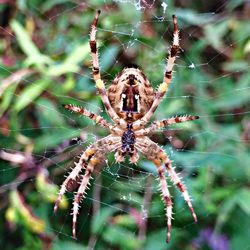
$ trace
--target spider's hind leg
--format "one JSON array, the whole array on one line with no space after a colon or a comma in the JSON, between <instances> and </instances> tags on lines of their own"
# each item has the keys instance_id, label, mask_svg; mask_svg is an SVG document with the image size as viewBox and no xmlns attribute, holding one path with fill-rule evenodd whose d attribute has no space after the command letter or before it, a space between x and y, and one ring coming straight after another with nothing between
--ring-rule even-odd
<instances>
[{"instance_id":1,"label":"spider's hind leg","mask_svg":"<svg viewBox=\"0 0 250 250\"><path fill-rule=\"evenodd\" d=\"M91 112L90 112L84 108L69 104L67 104L63 105L64 108L71 111L87 117L92 120L97 124L105 128L110 128L108 129L112 130L113 126L107 121L102 117Z\"/></svg>"},{"instance_id":2,"label":"spider's hind leg","mask_svg":"<svg viewBox=\"0 0 250 250\"><path fill-rule=\"evenodd\" d=\"M173 15L174 32L173 33L173 41L170 49L168 58L167 59L167 66L164 74L163 81L159 86L159 87L156 93L155 92L155 97L153 102L150 108L146 114L140 119L136 121L133 125L134 129L139 129L143 127L150 119L156 110L162 99L167 91L172 79L173 69L178 52L180 47L179 42L179 31L177 23L177 19L175 15Z\"/></svg>"},{"instance_id":3,"label":"spider's hind leg","mask_svg":"<svg viewBox=\"0 0 250 250\"><path fill-rule=\"evenodd\" d=\"M97 23L98 23L100 12L101 14L100 10L98 10L93 21L91 28L90 35L90 39L89 43L91 52L92 62L92 72L94 80L96 84L96 87L99 93L107 113L112 120L118 125L125 128L127 124L126 121L120 118L111 105L109 100L107 94L104 83L101 78L99 62L98 57L98 50L96 40Z\"/></svg>"},{"instance_id":4,"label":"spider's hind leg","mask_svg":"<svg viewBox=\"0 0 250 250\"><path fill-rule=\"evenodd\" d=\"M166 242L170 242L171 229L172 211L173 205L169 191L165 175L164 168L159 164L158 164L157 160L155 161L153 161L157 167L158 174L159 176L160 184L162 192L162 197L164 204L165 202L166 207L167 225L167 231Z\"/></svg>"}]
</instances>

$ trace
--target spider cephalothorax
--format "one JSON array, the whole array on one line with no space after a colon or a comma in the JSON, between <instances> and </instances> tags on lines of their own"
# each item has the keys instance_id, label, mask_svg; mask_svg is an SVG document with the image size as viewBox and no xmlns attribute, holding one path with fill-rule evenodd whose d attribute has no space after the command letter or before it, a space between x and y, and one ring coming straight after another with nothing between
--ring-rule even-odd
<instances>
[{"instance_id":1,"label":"spider cephalothorax","mask_svg":"<svg viewBox=\"0 0 250 250\"><path fill-rule=\"evenodd\" d=\"M128 126L127 130L123 133L122 138L122 146L121 148L125 155L126 154L131 154L129 155L133 154L134 150L135 143L136 137L135 139L135 134L132 129L132 125L130 124L128 124Z\"/></svg>"},{"instance_id":2,"label":"spider cephalothorax","mask_svg":"<svg viewBox=\"0 0 250 250\"><path fill-rule=\"evenodd\" d=\"M166 92L171 81L173 67L179 48L179 32L176 17L173 15L174 29L174 34L173 41L168 58L168 62L162 82L159 86L158 90L154 91L145 75L139 68L133 67L125 68L114 80L106 93L105 84L101 79L96 42L96 28L100 12L98 11L93 22L90 37L90 46L93 63L92 71L94 80L98 91L105 107L107 113L113 122L112 124L101 117L82 108L71 105L65 105L66 109L73 111L88 117L105 128L109 129L110 134L91 145L83 152L79 160L62 185L57 199L55 204L54 211L56 211L63 195L67 190L70 191L78 182L79 186L74 198L73 207L73 236L76 237L76 224L80 201L84 197L92 173L97 165L104 161L106 153L115 151L115 158L117 162L122 162L127 154L132 163L136 163L139 157L139 153L143 155L150 160L156 165L159 177L163 200L166 206L167 226L167 243L170 239L170 234L172 214L172 202L165 176L164 166L170 178L182 194L190 210L195 221L197 220L189 195L184 185L172 166L171 162L164 150L160 147L148 137L149 133L172 124L198 119L198 116L180 116L152 122L150 126L145 127L155 111ZM83 175L80 174L84 171Z\"/></svg>"}]
</instances>

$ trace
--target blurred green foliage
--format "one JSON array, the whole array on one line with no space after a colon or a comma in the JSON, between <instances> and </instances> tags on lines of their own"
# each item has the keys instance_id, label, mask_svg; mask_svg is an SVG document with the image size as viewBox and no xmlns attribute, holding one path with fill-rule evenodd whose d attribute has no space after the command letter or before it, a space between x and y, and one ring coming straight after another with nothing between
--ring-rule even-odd
<instances>
[{"instance_id":1,"label":"blurred green foliage","mask_svg":"<svg viewBox=\"0 0 250 250\"><path fill-rule=\"evenodd\" d=\"M250 222L250 156L249 152L250 128L250 93L249 89L250 75L249 67L250 47L249 3L243 1L178 1L174 2L148 1L91 1L80 2L64 0L7 0L0 4L1 23L0 36L0 134L1 138L0 165L0 188L1 198L0 245L4 250L17 249L84 249L88 247L96 249L243 249L249 248ZM71 239L71 211L72 193L64 197L57 215L53 215L53 206L59 187L77 156L89 144L108 133L87 119L65 111L61 104L69 103L82 106L109 119L96 92L90 69L91 63L88 42L90 26L96 9L102 10L97 32L102 75L105 80L110 82L123 67L133 63L139 64L155 87L162 81L167 50L172 38L172 14L176 13L181 33L181 52L176 64L174 78L169 92L155 114L154 119L160 119L179 114L197 114L201 120L171 127L153 135L152 139L164 147L181 173L193 199L193 204L199 220L199 224L194 224L186 204L174 187L170 188L174 203L174 215L171 243L167 246L165 242L166 228L165 210L159 194L156 170L153 164L142 158L136 167L128 164L117 165L112 154L107 156L108 162L95 176L87 196L82 203L77 228L79 239Z\"/></svg>"}]
</instances>

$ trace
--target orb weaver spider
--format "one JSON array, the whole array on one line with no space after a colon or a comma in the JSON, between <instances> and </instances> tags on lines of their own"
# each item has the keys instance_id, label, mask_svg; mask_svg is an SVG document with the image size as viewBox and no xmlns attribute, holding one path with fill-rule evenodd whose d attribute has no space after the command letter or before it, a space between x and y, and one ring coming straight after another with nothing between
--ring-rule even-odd
<instances>
[{"instance_id":1,"label":"orb weaver spider","mask_svg":"<svg viewBox=\"0 0 250 250\"><path fill-rule=\"evenodd\" d=\"M55 213L63 195L67 190L71 190L75 183L79 184L78 190L74 197L73 208L73 237L76 238L76 224L80 201L85 195L93 169L105 159L105 154L111 152L115 152L115 158L118 163L124 161L126 155L130 157L131 163L135 163L139 160L139 152L156 165L159 177L162 193L163 200L166 206L167 228L166 242L170 242L170 235L173 204L171 198L165 176L164 167L165 167L172 181L181 192L191 212L195 222L197 222L197 218L192 205L190 197L184 185L172 166L170 159L163 149L150 139L148 135L158 129L174 124L198 119L200 117L191 115L174 117L152 122L148 127L145 127L154 113L163 97L167 91L172 78L173 68L177 54L179 50L179 31L177 23L177 17L173 15L174 32L173 33L173 42L167 60L167 65L163 79L163 81L159 86L157 91L154 91L149 81L140 68L134 67L124 68L115 78L106 92L105 83L101 79L96 40L96 31L100 10L97 12L92 24L89 41L92 59L92 70L93 78L107 113L113 122L113 125L100 116L90 112L83 108L68 104L63 107L69 110L78 113L91 119L97 124L110 130L110 134L91 145L83 152L75 166L62 185L54 207ZM82 170L85 170L84 176L80 174Z\"/></svg>"}]
</instances>

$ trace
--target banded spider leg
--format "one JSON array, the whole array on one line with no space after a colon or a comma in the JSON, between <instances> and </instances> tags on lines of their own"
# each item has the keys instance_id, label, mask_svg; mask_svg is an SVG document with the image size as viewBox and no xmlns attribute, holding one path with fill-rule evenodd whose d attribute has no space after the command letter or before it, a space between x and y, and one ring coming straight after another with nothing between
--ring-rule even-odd
<instances>
[{"instance_id":1,"label":"banded spider leg","mask_svg":"<svg viewBox=\"0 0 250 250\"><path fill-rule=\"evenodd\" d=\"M175 15L173 15L174 30L173 37L173 41L167 61L167 65L164 76L163 81L164 82L160 84L158 89L155 95L155 98L152 105L146 114L140 119L134 122L133 127L135 129L141 128L143 126L148 122L154 113L163 97L168 90L168 87L171 82L172 78L173 69L176 58L180 47L179 42L179 31L177 21L177 19Z\"/></svg>"},{"instance_id":2,"label":"banded spider leg","mask_svg":"<svg viewBox=\"0 0 250 250\"><path fill-rule=\"evenodd\" d=\"M72 189L72 185L75 185L76 181L80 185L74 197L73 208L73 225L72 229L73 233L73 237L76 238L76 224L79 207L80 202L84 195L90 179L91 175L94 170L95 166L96 166L102 162L104 158L104 155L115 150L120 147L121 147L121 143L120 136L110 135L106 137L99 140L94 144L90 146L84 151L80 157L79 161L75 165L75 166L61 186L57 199L54 206L54 212L56 212L58 208L60 202L65 192ZM85 174L80 176L80 172L85 169Z\"/></svg>"},{"instance_id":3,"label":"banded spider leg","mask_svg":"<svg viewBox=\"0 0 250 250\"><path fill-rule=\"evenodd\" d=\"M191 201L190 197L184 185L172 167L171 162L168 157L166 153L155 143L148 138L149 137L143 136L145 137L138 137L134 147L139 151L156 165L158 173L160 180L161 188L162 190L163 200L166 206L167 228L168 228L167 232L166 241L169 242L170 240L171 223L172 215L172 203L164 173L164 169L162 165L164 164L168 173L170 178L174 184L179 190L182 193L183 197L187 204L191 212L195 222L197 222L197 217L194 211Z\"/></svg>"}]
</instances>

